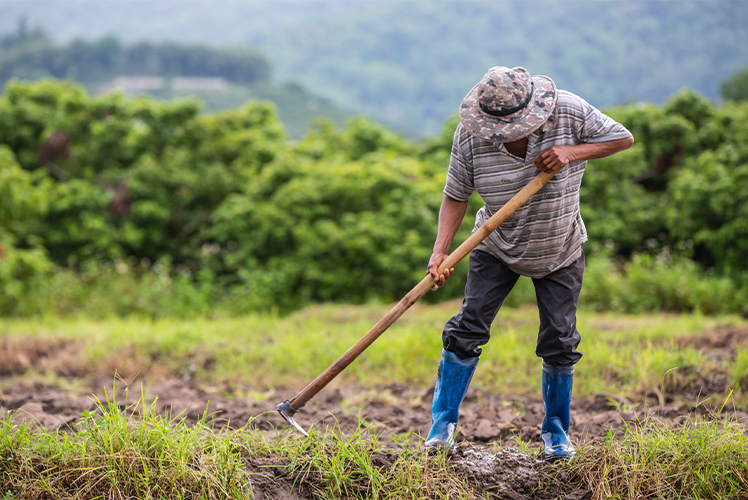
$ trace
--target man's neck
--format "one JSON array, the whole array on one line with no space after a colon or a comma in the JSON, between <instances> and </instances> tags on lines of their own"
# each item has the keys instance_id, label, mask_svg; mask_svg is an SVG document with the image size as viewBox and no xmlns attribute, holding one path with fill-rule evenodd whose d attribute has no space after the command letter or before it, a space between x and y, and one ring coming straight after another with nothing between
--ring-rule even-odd
<instances>
[{"instance_id":1,"label":"man's neck","mask_svg":"<svg viewBox=\"0 0 748 500\"><path fill-rule=\"evenodd\" d=\"M508 152L513 155L522 158L526 158L527 147L529 138L525 137L518 140L504 143L504 145Z\"/></svg>"}]
</instances>

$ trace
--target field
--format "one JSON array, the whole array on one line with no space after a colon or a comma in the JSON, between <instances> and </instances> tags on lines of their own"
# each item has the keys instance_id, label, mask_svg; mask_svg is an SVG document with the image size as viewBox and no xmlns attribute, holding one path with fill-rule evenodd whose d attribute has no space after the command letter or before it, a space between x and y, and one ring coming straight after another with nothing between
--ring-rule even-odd
<instances>
[{"instance_id":1,"label":"field","mask_svg":"<svg viewBox=\"0 0 748 500\"><path fill-rule=\"evenodd\" d=\"M587 166L578 199L589 238L579 320L584 357L576 368L571 435L579 452L574 460L552 466L540 461L541 361L534 355L538 311L530 279L520 280L494 327L462 412L453 453L424 454L443 324L457 309L465 281L465 260L438 295L429 294L296 416L309 438L292 431L275 411L276 404L293 396L344 352L421 278L429 261L458 115L446 120L439 134L414 141L363 116L337 127L330 121L317 122L301 137L301 129L285 129L284 108L250 100L240 108L205 114L197 101L114 94L89 96L84 87L69 81L25 80L45 73L104 81L125 74L219 76L230 82L254 84L251 97L236 85L230 95L239 98L279 96L269 85L269 63L251 51L139 44L118 50L115 39L57 47L21 19L16 34L0 36L0 81L14 75L0 95L0 499L262 498L748 499L748 103L742 73L723 83L723 103L684 87L661 104L634 102L626 95L609 102L627 102L605 111L637 137L633 147ZM702 45L712 37L731 39L722 18L694 5L676 8L683 16L667 16L671 29ZM355 87L387 87L375 53L346 63L356 75L338 95L356 108ZM427 105L429 116L365 91L369 104L419 122L419 134L435 134L445 114ZM401 36L449 20L442 5L428 7L437 17L416 23L394 6L408 26L387 37L400 56L417 40ZM283 101L302 120L326 107L293 82L283 84ZM348 23L348 35L339 30L324 30L304 14L304 25L325 36L340 31L342 38L366 34L369 38L347 48L382 47L367 13L365 25ZM429 96L446 105L444 80L430 78L407 90L405 75L396 86L401 98ZM660 8L629 11L638 23L616 23L629 35L659 31ZM473 195L454 242L467 239L482 201ZM710 37L696 35L685 19L702 16L720 29L709 29ZM316 49L299 38L296 44L323 55L325 75L344 75L328 64L334 51ZM668 92L653 72L627 73L644 85L655 81L660 92ZM309 65L290 64L307 86L315 87ZM725 72L697 71L713 87ZM591 130L574 135L581 143L604 138ZM587 74L590 88L613 89ZM403 59L410 73L431 73ZM604 47L605 36L582 40ZM452 62L462 45L448 44ZM639 69L657 67L649 56ZM386 14L379 1L370 14ZM469 74L450 65L446 74Z\"/></svg>"},{"instance_id":2,"label":"field","mask_svg":"<svg viewBox=\"0 0 748 500\"><path fill-rule=\"evenodd\" d=\"M748 323L738 317L664 314L631 316L582 312L579 317L584 357L576 369L571 431L580 455L568 464L549 466L537 459L543 410L540 394L540 361L534 356L537 310L533 307L501 310L462 409L457 451L432 458L419 451L421 437L428 431L433 381L441 349L441 327L460 305L454 301L436 305L417 305L297 415L300 425L312 431L309 439L294 434L273 409L278 402L293 396L340 355L389 309L386 304L314 306L284 317L269 315L187 320L135 318L98 320L59 318L0 321L0 404L4 418L0 435L0 470L5 498L609 498L748 498Z\"/></svg>"}]
</instances>

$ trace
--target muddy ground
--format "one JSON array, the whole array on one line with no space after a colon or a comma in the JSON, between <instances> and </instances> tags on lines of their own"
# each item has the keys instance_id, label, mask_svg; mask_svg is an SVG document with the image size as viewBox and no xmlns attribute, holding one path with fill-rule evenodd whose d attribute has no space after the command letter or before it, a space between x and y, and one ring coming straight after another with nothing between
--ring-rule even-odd
<instances>
[{"instance_id":1,"label":"muddy ground","mask_svg":"<svg viewBox=\"0 0 748 500\"><path fill-rule=\"evenodd\" d=\"M470 388L461 409L460 429L457 439L461 444L449 459L451 467L485 498L589 498L589 492L566 487L562 477L550 484L546 481L554 468L531 456L518 453L518 439L534 448L540 444L540 427L543 417L543 404L539 398L491 393ZM433 388L392 385L380 387L342 386L334 384L321 392L297 414L297 421L305 428L314 427L319 430L339 426L345 433L351 433L361 420L385 441L394 443L393 436L409 435L412 442L428 432ZM249 388L225 386L208 388L193 380L166 378L152 381L139 381L131 386L126 401L123 382L117 389L117 400L123 410L140 398L141 382L146 389L145 401L155 401L154 410L194 423L206 415L216 424L237 428L248 424L272 438L290 429L274 409L282 399L295 395L300 388L288 388L258 395ZM709 415L706 406L692 407L693 396L725 391L723 374L716 373L708 377L693 376L687 384L670 386L670 392L631 402L612 394L599 394L592 398L574 398L572 404L572 437L580 442L595 441L610 432L622 434L628 421L657 420L669 426L696 415ZM94 376L74 390L7 373L0 377L0 417L12 412L15 418L48 428L75 433L84 411L95 411L94 395L105 401L104 390L112 390L112 377ZM277 459L249 461L248 467L256 473L253 486L258 498L314 498L311 486L297 483L291 495L292 479L283 475L283 466L277 467ZM748 343L748 329L728 327L683 341L705 350L712 359L730 359L737 344ZM731 417L748 427L748 407L730 410ZM392 465L395 455L395 451L372 458L381 467ZM23 363L34 366L33 352L20 353ZM0 356L10 360L13 355L6 349Z\"/></svg>"}]
</instances>

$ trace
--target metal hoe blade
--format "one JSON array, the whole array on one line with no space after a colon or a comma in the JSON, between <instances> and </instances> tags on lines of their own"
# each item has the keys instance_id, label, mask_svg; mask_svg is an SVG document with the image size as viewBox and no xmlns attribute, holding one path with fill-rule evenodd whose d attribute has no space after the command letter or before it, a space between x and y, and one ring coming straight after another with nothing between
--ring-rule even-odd
<instances>
[{"instance_id":1,"label":"metal hoe blade","mask_svg":"<svg viewBox=\"0 0 748 500\"><path fill-rule=\"evenodd\" d=\"M304 435L308 437L308 433L298 424L294 421L293 416L297 412L290 404L288 400L285 401L277 405L277 409L281 416L293 427L298 431Z\"/></svg>"}]
</instances>

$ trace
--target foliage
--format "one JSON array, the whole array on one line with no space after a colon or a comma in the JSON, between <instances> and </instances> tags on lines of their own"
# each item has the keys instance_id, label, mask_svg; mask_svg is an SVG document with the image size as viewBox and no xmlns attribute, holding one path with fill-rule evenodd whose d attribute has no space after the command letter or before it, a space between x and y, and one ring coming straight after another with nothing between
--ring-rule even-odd
<instances>
[{"instance_id":1,"label":"foliage","mask_svg":"<svg viewBox=\"0 0 748 500\"><path fill-rule=\"evenodd\" d=\"M216 308L232 313L268 308L287 312L310 302L396 300L423 278L433 242L456 117L449 120L439 136L416 144L364 118L352 120L342 130L323 120L298 142L289 143L271 105L251 103L238 110L200 116L198 103L187 99L163 104L148 98L127 99L117 94L91 98L77 85L44 81L34 84L10 83L0 101L0 271L2 275L1 314L71 313L78 310L97 315L142 313L150 316L207 314ZM589 259L583 303L594 309L639 312L658 310L747 313L748 265L741 257L748 252L747 201L746 103L716 107L694 92L682 91L661 107L633 104L609 111L635 134L636 144L628 151L589 164L580 194L581 209L590 240L586 248ZM445 288L425 299L433 302L461 295L467 267L463 261ZM468 237L481 199L474 195L454 245ZM535 301L530 282L523 279L506 304L517 305Z\"/></svg>"},{"instance_id":2,"label":"foliage","mask_svg":"<svg viewBox=\"0 0 748 500\"><path fill-rule=\"evenodd\" d=\"M691 259L670 255L666 248L654 255L648 253L634 254L629 261L616 266L615 262L604 254L588 259L580 301L582 307L600 311L616 311L630 313L665 311L694 311L715 315L733 312L748 314L748 308L745 304L748 297L748 287L738 286L730 278L702 272Z\"/></svg>"},{"instance_id":3,"label":"foliage","mask_svg":"<svg viewBox=\"0 0 748 500\"><path fill-rule=\"evenodd\" d=\"M422 165L399 154L405 147L401 139L366 120L356 120L342 134L324 128L298 145L302 155L284 156L250 181L242 192L228 197L215 213L215 223L212 233L217 243L224 246L233 241L238 249L224 258L225 268L238 275L250 288L264 288L278 304L287 301L287 290L295 290L294 300L339 300L343 298L357 302L377 296L392 300L405 293L424 274L412 271L422 268L429 256L428 247L433 231L433 204L424 203L424 199L433 198L430 184L408 180L423 178Z\"/></svg>"},{"instance_id":4,"label":"foliage","mask_svg":"<svg viewBox=\"0 0 748 500\"><path fill-rule=\"evenodd\" d=\"M748 100L748 68L745 68L741 71L735 72L729 79L725 80L720 83L720 89L723 99L730 101L744 101Z\"/></svg>"},{"instance_id":5,"label":"foliage","mask_svg":"<svg viewBox=\"0 0 748 500\"><path fill-rule=\"evenodd\" d=\"M747 269L745 261L738 257L746 253L743 211L747 194L743 190L748 155L745 121L748 108L745 104L728 105L718 108L696 93L687 90L674 95L662 108L638 104L612 109L610 114L629 128L638 142L629 150L610 158L591 163L587 171L580 196L583 216L592 241L611 245L622 255L652 247L668 246L672 252L692 257L705 268L715 268L726 273L740 273Z\"/></svg>"},{"instance_id":6,"label":"foliage","mask_svg":"<svg viewBox=\"0 0 748 500\"><path fill-rule=\"evenodd\" d=\"M39 187L34 182L34 175L21 169L15 160L13 152L6 146L0 145L0 314L20 313L24 309L21 305L32 290L32 283L48 278L53 267L39 238L30 238L25 248L19 248L14 232L23 221L33 221L44 215L48 209L48 200L46 196L46 182Z\"/></svg>"},{"instance_id":7,"label":"foliage","mask_svg":"<svg viewBox=\"0 0 748 500\"><path fill-rule=\"evenodd\" d=\"M177 262L199 258L202 242L196 242L204 220L221 201L273 157L283 133L269 106L253 103L241 110L210 116L198 116L198 105L191 101L161 104L149 99L126 100L118 94L88 99L79 87L43 82L32 85L10 84L0 105L8 110L0 127L0 141L13 149L22 167L44 182L48 209L44 217L22 221L14 231L22 244L41 238L52 259L60 265L82 263L89 260L124 258L132 255L154 261L165 257Z\"/></svg>"},{"instance_id":8,"label":"foliage","mask_svg":"<svg viewBox=\"0 0 748 500\"><path fill-rule=\"evenodd\" d=\"M681 240L691 239L708 253L709 259L704 258L705 264L717 267L728 273L744 272L748 268L745 258L748 248L748 140L748 130L745 125L748 115L748 106L744 104L739 106L727 106L717 111L712 119L699 132L698 136L700 148L683 161L683 165L674 175L670 189L671 202L666 213L666 223L673 236Z\"/></svg>"},{"instance_id":9,"label":"foliage","mask_svg":"<svg viewBox=\"0 0 748 500\"><path fill-rule=\"evenodd\" d=\"M646 156L646 143L641 140L631 148L612 157L601 159L588 164L580 190L580 210L591 241L599 245L604 244L615 247L617 253L627 256L640 249L643 242L650 238L657 238L664 228L661 213L664 201L660 193L648 191L637 179L650 168Z\"/></svg>"}]
</instances>

